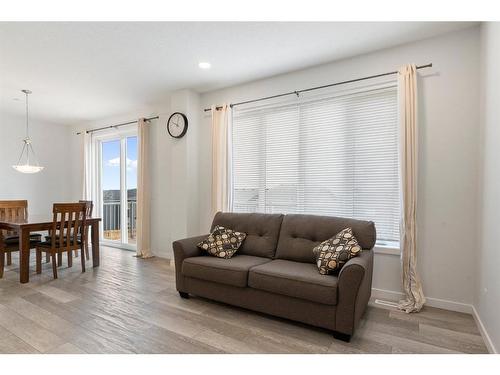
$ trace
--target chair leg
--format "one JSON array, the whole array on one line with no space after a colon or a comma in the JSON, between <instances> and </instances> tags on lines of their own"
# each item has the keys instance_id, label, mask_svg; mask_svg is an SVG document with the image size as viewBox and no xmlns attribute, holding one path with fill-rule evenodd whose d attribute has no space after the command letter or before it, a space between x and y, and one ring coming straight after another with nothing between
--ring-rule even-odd
<instances>
[{"instance_id":1,"label":"chair leg","mask_svg":"<svg viewBox=\"0 0 500 375\"><path fill-rule=\"evenodd\" d=\"M85 251L86 259L88 260L90 259L89 252L89 248L88 239L85 244Z\"/></svg>"},{"instance_id":2,"label":"chair leg","mask_svg":"<svg viewBox=\"0 0 500 375\"><path fill-rule=\"evenodd\" d=\"M73 251L71 250L69 251L67 251L68 263L68 267L72 267L72 265Z\"/></svg>"},{"instance_id":3,"label":"chair leg","mask_svg":"<svg viewBox=\"0 0 500 375\"><path fill-rule=\"evenodd\" d=\"M7 252L7 265L11 265L12 263L12 261L11 252Z\"/></svg>"},{"instance_id":4,"label":"chair leg","mask_svg":"<svg viewBox=\"0 0 500 375\"><path fill-rule=\"evenodd\" d=\"M4 270L5 254L4 250L0 250L0 279L3 278Z\"/></svg>"},{"instance_id":5,"label":"chair leg","mask_svg":"<svg viewBox=\"0 0 500 375\"><path fill-rule=\"evenodd\" d=\"M36 251L36 272L37 274L41 274L42 270L42 255L41 250L37 248Z\"/></svg>"},{"instance_id":6,"label":"chair leg","mask_svg":"<svg viewBox=\"0 0 500 375\"><path fill-rule=\"evenodd\" d=\"M46 263L49 263L50 261L50 253L47 252L46 255Z\"/></svg>"},{"instance_id":7,"label":"chair leg","mask_svg":"<svg viewBox=\"0 0 500 375\"><path fill-rule=\"evenodd\" d=\"M57 279L57 269L56 254L57 253L53 252L51 254L52 261L53 275L54 279ZM59 254L61 254L60 252Z\"/></svg>"},{"instance_id":8,"label":"chair leg","mask_svg":"<svg viewBox=\"0 0 500 375\"><path fill-rule=\"evenodd\" d=\"M62 266L62 254L63 256L62 252L58 252L60 253L57 253L57 266L60 267Z\"/></svg>"},{"instance_id":9,"label":"chair leg","mask_svg":"<svg viewBox=\"0 0 500 375\"><path fill-rule=\"evenodd\" d=\"M83 249L83 245L80 251L81 255L80 259L81 258L82 273L84 273L86 271L85 268L85 257Z\"/></svg>"}]
</instances>

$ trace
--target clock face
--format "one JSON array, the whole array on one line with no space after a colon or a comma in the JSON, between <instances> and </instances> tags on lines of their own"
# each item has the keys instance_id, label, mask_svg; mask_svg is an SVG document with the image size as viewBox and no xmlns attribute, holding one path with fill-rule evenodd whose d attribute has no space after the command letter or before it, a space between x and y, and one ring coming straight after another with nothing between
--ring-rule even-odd
<instances>
[{"instance_id":1,"label":"clock face","mask_svg":"<svg viewBox=\"0 0 500 375\"><path fill-rule=\"evenodd\" d=\"M184 114L179 112L175 112L169 117L167 124L167 130L170 135L175 138L181 138L186 134L188 126L188 122L187 118Z\"/></svg>"}]
</instances>

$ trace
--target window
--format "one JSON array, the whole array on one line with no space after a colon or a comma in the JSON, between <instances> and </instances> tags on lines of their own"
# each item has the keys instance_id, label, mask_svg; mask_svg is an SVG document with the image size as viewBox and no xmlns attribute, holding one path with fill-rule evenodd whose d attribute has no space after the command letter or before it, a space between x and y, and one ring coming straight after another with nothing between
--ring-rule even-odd
<instances>
[{"instance_id":1,"label":"window","mask_svg":"<svg viewBox=\"0 0 500 375\"><path fill-rule=\"evenodd\" d=\"M400 210L398 171L397 87L388 85L355 92L331 94L326 96L295 99L294 101L257 107L235 108L233 115L233 211L238 212L290 213L303 213L347 217L359 219L372 220L376 223L379 244L396 245L399 240L399 214Z\"/></svg>"}]
</instances>

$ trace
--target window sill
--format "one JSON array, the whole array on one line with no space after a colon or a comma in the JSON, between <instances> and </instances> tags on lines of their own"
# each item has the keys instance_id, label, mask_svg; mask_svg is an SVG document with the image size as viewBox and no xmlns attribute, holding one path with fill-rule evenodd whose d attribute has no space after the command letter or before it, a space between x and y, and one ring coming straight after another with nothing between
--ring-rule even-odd
<instances>
[{"instance_id":1,"label":"window sill","mask_svg":"<svg viewBox=\"0 0 500 375\"><path fill-rule=\"evenodd\" d=\"M400 248L399 247L389 246L379 245L375 245L374 249L373 250L375 254L391 255L396 256L400 256L401 252Z\"/></svg>"}]
</instances>

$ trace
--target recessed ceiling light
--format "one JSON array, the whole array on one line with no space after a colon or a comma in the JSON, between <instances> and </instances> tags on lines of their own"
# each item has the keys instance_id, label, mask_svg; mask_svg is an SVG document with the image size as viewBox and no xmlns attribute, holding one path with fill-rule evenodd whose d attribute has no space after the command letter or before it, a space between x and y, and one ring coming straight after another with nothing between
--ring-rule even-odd
<instances>
[{"instance_id":1,"label":"recessed ceiling light","mask_svg":"<svg viewBox=\"0 0 500 375\"><path fill-rule=\"evenodd\" d=\"M211 64L208 62L201 62L198 64L199 68L204 69L209 69L211 68Z\"/></svg>"}]
</instances>

